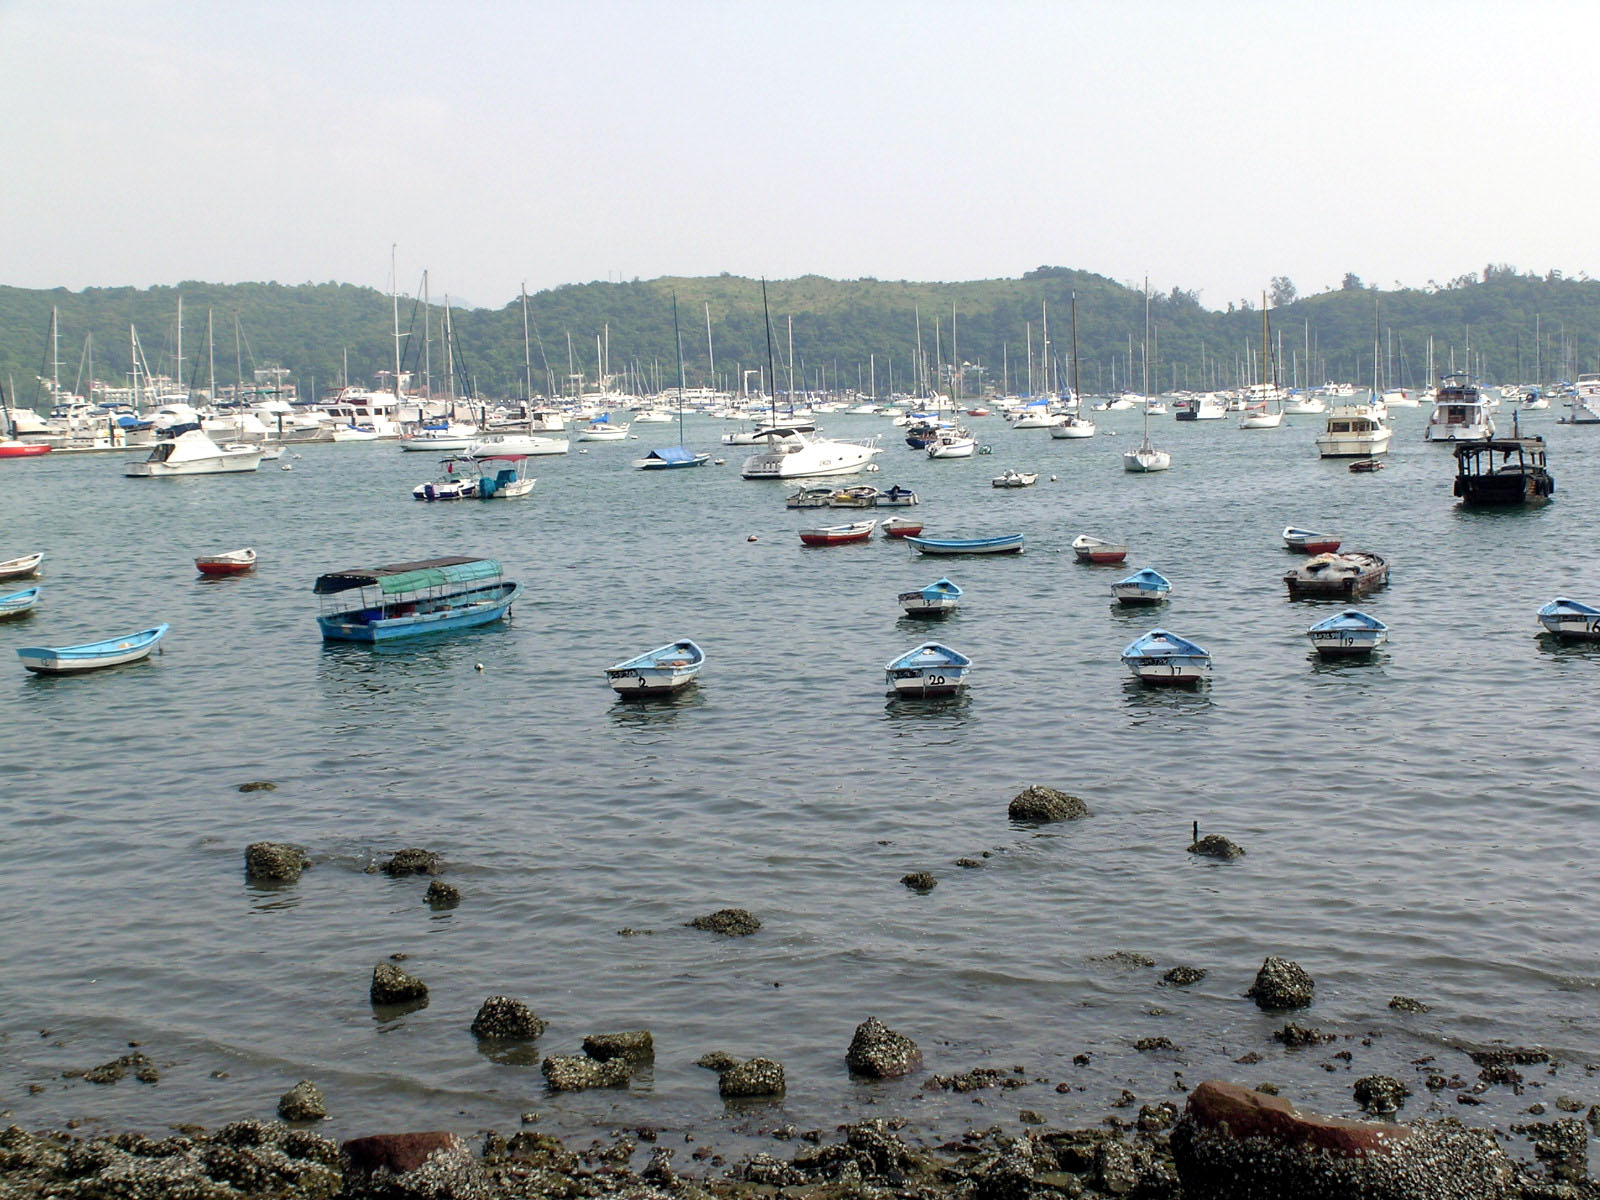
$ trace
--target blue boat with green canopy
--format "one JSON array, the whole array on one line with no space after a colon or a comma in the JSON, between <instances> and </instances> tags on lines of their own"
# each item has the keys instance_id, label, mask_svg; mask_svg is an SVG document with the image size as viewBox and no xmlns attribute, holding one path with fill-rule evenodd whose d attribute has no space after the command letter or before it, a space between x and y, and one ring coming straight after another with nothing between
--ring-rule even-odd
<instances>
[{"instance_id":1,"label":"blue boat with green canopy","mask_svg":"<svg viewBox=\"0 0 1600 1200\"><path fill-rule=\"evenodd\" d=\"M312 591L321 598L322 609L317 621L325 640L374 643L480 626L507 616L521 586L504 580L500 562L489 558L445 557L323 574L317 578Z\"/></svg>"}]
</instances>

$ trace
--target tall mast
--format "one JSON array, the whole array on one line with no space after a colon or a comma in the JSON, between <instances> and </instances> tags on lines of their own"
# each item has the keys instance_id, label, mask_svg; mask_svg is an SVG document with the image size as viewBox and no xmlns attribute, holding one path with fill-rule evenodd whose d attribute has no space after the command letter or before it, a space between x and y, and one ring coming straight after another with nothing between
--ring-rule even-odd
<instances>
[{"instance_id":1,"label":"tall mast","mask_svg":"<svg viewBox=\"0 0 1600 1200\"><path fill-rule=\"evenodd\" d=\"M1052 394L1053 390L1051 384L1051 357L1050 344L1048 336L1048 319L1047 300L1041 299L1042 334L1042 350L1044 370L1043 375L1043 390L1047 395Z\"/></svg>"},{"instance_id":2,"label":"tall mast","mask_svg":"<svg viewBox=\"0 0 1600 1200\"><path fill-rule=\"evenodd\" d=\"M52 406L60 403L59 366L59 327L58 310L56 306L52 305L51 331L52 347L51 357L52 361Z\"/></svg>"},{"instance_id":3,"label":"tall mast","mask_svg":"<svg viewBox=\"0 0 1600 1200\"><path fill-rule=\"evenodd\" d=\"M1274 382L1270 356L1271 351L1270 340L1270 331L1267 294L1263 290L1262 322L1263 326L1261 383L1263 384L1263 398L1265 394L1265 387Z\"/></svg>"},{"instance_id":4,"label":"tall mast","mask_svg":"<svg viewBox=\"0 0 1600 1200\"><path fill-rule=\"evenodd\" d=\"M207 323L207 333L210 403L213 407L217 402L216 372L215 367L213 316L212 311L208 306Z\"/></svg>"},{"instance_id":5,"label":"tall mast","mask_svg":"<svg viewBox=\"0 0 1600 1200\"><path fill-rule=\"evenodd\" d=\"M393 316L394 360L394 373L393 388L396 399L396 416L399 417L399 406L401 399L401 341L398 320L398 311L397 244L391 244L391 292Z\"/></svg>"},{"instance_id":6,"label":"tall mast","mask_svg":"<svg viewBox=\"0 0 1600 1200\"><path fill-rule=\"evenodd\" d=\"M187 388L184 377L183 364L183 305L181 292L177 299L176 371L177 383L184 388L186 401L188 399Z\"/></svg>"},{"instance_id":7,"label":"tall mast","mask_svg":"<svg viewBox=\"0 0 1600 1200\"><path fill-rule=\"evenodd\" d=\"M429 294L429 273L425 268L423 276L424 334L424 400L432 400L431 375L431 308Z\"/></svg>"},{"instance_id":8,"label":"tall mast","mask_svg":"<svg viewBox=\"0 0 1600 1200\"><path fill-rule=\"evenodd\" d=\"M917 354L914 376L919 398L925 391L924 381L925 373L925 364L920 323L920 313L919 306L914 306L914 313L916 324L916 332Z\"/></svg>"},{"instance_id":9,"label":"tall mast","mask_svg":"<svg viewBox=\"0 0 1600 1200\"><path fill-rule=\"evenodd\" d=\"M710 381L711 388L716 389L716 381L712 335L711 316L709 306L709 300L705 303L705 307Z\"/></svg>"},{"instance_id":10,"label":"tall mast","mask_svg":"<svg viewBox=\"0 0 1600 1200\"><path fill-rule=\"evenodd\" d=\"M1072 360L1071 367L1071 386L1080 411L1082 407L1082 395L1080 386L1079 367L1079 359L1076 312L1076 296L1074 291L1071 295Z\"/></svg>"},{"instance_id":11,"label":"tall mast","mask_svg":"<svg viewBox=\"0 0 1600 1200\"><path fill-rule=\"evenodd\" d=\"M768 372L772 382L771 398L772 424L776 426L776 382L775 365L773 353L772 333L765 277L762 281L762 296L768 355Z\"/></svg>"},{"instance_id":12,"label":"tall mast","mask_svg":"<svg viewBox=\"0 0 1600 1200\"><path fill-rule=\"evenodd\" d=\"M529 322L525 281L521 287L521 299L522 319L524 330L525 386L525 398L528 408L528 416L531 425L533 408L531 397L531 356L529 334Z\"/></svg>"},{"instance_id":13,"label":"tall mast","mask_svg":"<svg viewBox=\"0 0 1600 1200\"><path fill-rule=\"evenodd\" d=\"M674 289L673 298L674 329L678 363L678 419L680 435L680 447L684 446L683 408L684 378L684 366L681 331L679 324L676 296Z\"/></svg>"},{"instance_id":14,"label":"tall mast","mask_svg":"<svg viewBox=\"0 0 1600 1200\"><path fill-rule=\"evenodd\" d=\"M788 406L792 418L794 409L795 385L795 365L793 335L793 319L791 313L787 320L788 336Z\"/></svg>"}]
</instances>

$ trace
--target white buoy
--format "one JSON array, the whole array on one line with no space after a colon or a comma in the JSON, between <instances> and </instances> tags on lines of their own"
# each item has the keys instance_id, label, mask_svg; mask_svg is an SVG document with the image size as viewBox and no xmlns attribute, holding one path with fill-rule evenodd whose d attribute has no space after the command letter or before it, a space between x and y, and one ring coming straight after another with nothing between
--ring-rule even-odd
<instances>
[{"instance_id":1,"label":"white buoy","mask_svg":"<svg viewBox=\"0 0 1600 1200\"><path fill-rule=\"evenodd\" d=\"M753 543L758 541L758 537L752 534L747 537L747 542Z\"/></svg>"},{"instance_id":2,"label":"white buoy","mask_svg":"<svg viewBox=\"0 0 1600 1200\"><path fill-rule=\"evenodd\" d=\"M475 664L475 670L479 672L485 671L484 665L481 661Z\"/></svg>"},{"instance_id":3,"label":"white buoy","mask_svg":"<svg viewBox=\"0 0 1600 1200\"><path fill-rule=\"evenodd\" d=\"M1058 476L1053 473L1050 477L1050 482L1055 482L1058 480Z\"/></svg>"},{"instance_id":4,"label":"white buoy","mask_svg":"<svg viewBox=\"0 0 1600 1200\"><path fill-rule=\"evenodd\" d=\"M284 471L291 471L293 468L291 464L287 463L282 463L279 468Z\"/></svg>"}]
</instances>

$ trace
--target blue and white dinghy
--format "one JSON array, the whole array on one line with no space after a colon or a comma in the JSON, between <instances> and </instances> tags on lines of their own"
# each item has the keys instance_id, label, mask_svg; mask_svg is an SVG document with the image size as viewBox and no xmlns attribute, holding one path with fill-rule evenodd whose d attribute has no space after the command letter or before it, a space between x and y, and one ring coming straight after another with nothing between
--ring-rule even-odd
<instances>
[{"instance_id":1,"label":"blue and white dinghy","mask_svg":"<svg viewBox=\"0 0 1600 1200\"><path fill-rule=\"evenodd\" d=\"M953 696L964 690L972 659L937 642L925 642L888 663L886 667L886 686L891 694L905 698L927 698Z\"/></svg>"},{"instance_id":2,"label":"blue and white dinghy","mask_svg":"<svg viewBox=\"0 0 1600 1200\"><path fill-rule=\"evenodd\" d=\"M1368 656L1387 639L1387 625L1369 615L1354 609L1348 609L1307 628L1307 635L1319 656L1324 659Z\"/></svg>"},{"instance_id":3,"label":"blue and white dinghy","mask_svg":"<svg viewBox=\"0 0 1600 1200\"><path fill-rule=\"evenodd\" d=\"M1544 628L1559 638L1575 640L1600 640L1600 608L1566 598L1558 598L1539 610L1537 616Z\"/></svg>"},{"instance_id":4,"label":"blue and white dinghy","mask_svg":"<svg viewBox=\"0 0 1600 1200\"><path fill-rule=\"evenodd\" d=\"M1021 553L1024 548L1024 536L1021 532L980 538L941 539L911 536L903 539L923 554L939 554L948 555Z\"/></svg>"},{"instance_id":5,"label":"blue and white dinghy","mask_svg":"<svg viewBox=\"0 0 1600 1200\"><path fill-rule=\"evenodd\" d=\"M1124 604L1154 604L1168 600L1172 585L1168 579L1153 569L1144 568L1110 586L1111 593L1118 602Z\"/></svg>"},{"instance_id":6,"label":"blue and white dinghy","mask_svg":"<svg viewBox=\"0 0 1600 1200\"><path fill-rule=\"evenodd\" d=\"M897 599L909 617L941 617L957 611L963 593L961 588L946 578L941 578L936 582L918 590L900 593Z\"/></svg>"},{"instance_id":7,"label":"blue and white dinghy","mask_svg":"<svg viewBox=\"0 0 1600 1200\"><path fill-rule=\"evenodd\" d=\"M42 590L38 586L0 596L0 619L21 616L31 611L36 605Z\"/></svg>"},{"instance_id":8,"label":"blue and white dinghy","mask_svg":"<svg viewBox=\"0 0 1600 1200\"><path fill-rule=\"evenodd\" d=\"M704 664L705 657L701 648L691 640L680 639L610 667L605 671L609 685L622 696L631 697L666 695L681 689L693 682Z\"/></svg>"},{"instance_id":9,"label":"blue and white dinghy","mask_svg":"<svg viewBox=\"0 0 1600 1200\"><path fill-rule=\"evenodd\" d=\"M45 674L78 673L127 663L147 658L169 629L169 625L165 623L152 628L96 642L62 647L21 647L17 652L25 668L36 673Z\"/></svg>"},{"instance_id":10,"label":"blue and white dinghy","mask_svg":"<svg viewBox=\"0 0 1600 1200\"><path fill-rule=\"evenodd\" d=\"M1122 651L1121 660L1139 680L1148 684L1177 685L1198 684L1210 676L1211 654L1196 643L1161 629L1155 629L1135 640Z\"/></svg>"}]
</instances>

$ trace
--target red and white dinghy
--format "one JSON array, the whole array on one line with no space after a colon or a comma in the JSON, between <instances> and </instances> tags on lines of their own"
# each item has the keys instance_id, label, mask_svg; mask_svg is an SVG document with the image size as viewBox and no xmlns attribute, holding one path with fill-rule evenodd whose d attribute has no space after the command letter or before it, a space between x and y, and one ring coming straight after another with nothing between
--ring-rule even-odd
<instances>
[{"instance_id":1,"label":"red and white dinghy","mask_svg":"<svg viewBox=\"0 0 1600 1200\"><path fill-rule=\"evenodd\" d=\"M864 541L869 538L877 524L876 519L845 525L803 529L798 532L800 539L806 546L825 546Z\"/></svg>"},{"instance_id":2,"label":"red and white dinghy","mask_svg":"<svg viewBox=\"0 0 1600 1200\"><path fill-rule=\"evenodd\" d=\"M1075 538L1071 545L1077 561L1098 564L1110 564L1121 563L1126 557L1129 549L1127 545L1108 541L1085 534Z\"/></svg>"},{"instance_id":3,"label":"red and white dinghy","mask_svg":"<svg viewBox=\"0 0 1600 1200\"><path fill-rule=\"evenodd\" d=\"M882 529L884 536L891 538L903 538L922 535L924 528L923 522L898 517L889 519L883 522Z\"/></svg>"},{"instance_id":4,"label":"red and white dinghy","mask_svg":"<svg viewBox=\"0 0 1600 1200\"><path fill-rule=\"evenodd\" d=\"M1341 537L1337 534L1307 530L1290 526L1284 529L1282 536L1287 549L1310 555L1333 553L1337 551L1341 543Z\"/></svg>"},{"instance_id":5,"label":"red and white dinghy","mask_svg":"<svg viewBox=\"0 0 1600 1200\"><path fill-rule=\"evenodd\" d=\"M252 570L256 563L256 552L251 548L248 547L221 554L197 557L195 561L196 567L201 574L211 576L220 576L241 574Z\"/></svg>"}]
</instances>

